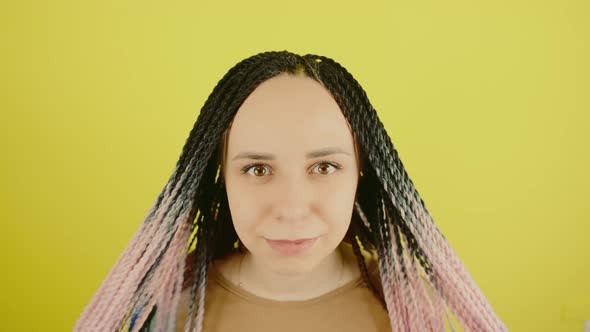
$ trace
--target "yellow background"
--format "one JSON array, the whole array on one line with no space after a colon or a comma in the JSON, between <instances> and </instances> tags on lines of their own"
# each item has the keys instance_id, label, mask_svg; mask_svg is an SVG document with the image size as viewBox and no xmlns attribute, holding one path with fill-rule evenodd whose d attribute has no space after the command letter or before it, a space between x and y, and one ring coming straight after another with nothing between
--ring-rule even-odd
<instances>
[{"instance_id":1,"label":"yellow background","mask_svg":"<svg viewBox=\"0 0 590 332\"><path fill-rule=\"evenodd\" d=\"M260 51L279 50L326 55L343 64L361 83L378 112L410 176L438 224L498 314L511 331L582 331L583 320L590 320L589 132L590 90L590 6L588 1L469 1L463 0L423 1L270 1L4 1L0 6L1 47L0 126L0 250L2 254L0 280L0 330L69 331L132 236L172 172L199 111L214 86L235 63Z\"/></svg>"}]
</instances>

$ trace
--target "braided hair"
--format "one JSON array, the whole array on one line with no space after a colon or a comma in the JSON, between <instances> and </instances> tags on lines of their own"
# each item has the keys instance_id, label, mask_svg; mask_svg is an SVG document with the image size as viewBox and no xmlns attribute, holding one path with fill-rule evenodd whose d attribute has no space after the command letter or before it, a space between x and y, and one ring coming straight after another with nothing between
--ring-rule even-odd
<instances>
[{"instance_id":1,"label":"braided hair","mask_svg":"<svg viewBox=\"0 0 590 332\"><path fill-rule=\"evenodd\" d=\"M408 175L382 123L363 89L351 74L335 60L315 54L298 55L287 51L268 51L251 56L234 65L217 84L204 104L184 146L172 174L138 229L77 321L74 331L169 331L174 329L182 290L191 289L185 331L202 331L205 307L204 302L209 265L213 260L227 255L238 247L239 239L232 223L225 186L220 171L223 160L226 134L234 116L245 99L261 82L283 73L308 75L330 91L351 127L362 165L351 224L345 238L353 247L363 279L387 311L393 331L445 331L444 319L448 305L465 331L507 331L461 261L438 228ZM381 285L372 285L359 247L377 252ZM427 286L434 290L434 297L428 297Z\"/></svg>"}]
</instances>

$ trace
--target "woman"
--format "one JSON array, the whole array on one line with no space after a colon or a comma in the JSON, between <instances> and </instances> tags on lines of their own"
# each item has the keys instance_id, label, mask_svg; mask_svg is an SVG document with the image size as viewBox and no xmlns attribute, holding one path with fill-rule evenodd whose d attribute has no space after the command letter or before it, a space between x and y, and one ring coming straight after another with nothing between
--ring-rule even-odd
<instances>
[{"instance_id":1,"label":"woman","mask_svg":"<svg viewBox=\"0 0 590 332\"><path fill-rule=\"evenodd\" d=\"M77 322L74 330L123 331L277 331L313 330L330 331L444 331L447 304L466 331L503 331L507 330L435 224L404 168L391 141L364 91L348 71L332 59L310 54L304 56L282 51L260 53L237 63L219 82L204 105L183 149L175 170L137 232Z\"/></svg>"}]
</instances>

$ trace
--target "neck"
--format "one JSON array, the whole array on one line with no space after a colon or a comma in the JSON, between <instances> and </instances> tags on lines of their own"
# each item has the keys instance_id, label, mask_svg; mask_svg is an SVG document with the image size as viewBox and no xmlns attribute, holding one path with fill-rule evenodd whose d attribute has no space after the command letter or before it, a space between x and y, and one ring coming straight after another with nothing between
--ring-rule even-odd
<instances>
[{"instance_id":1,"label":"neck","mask_svg":"<svg viewBox=\"0 0 590 332\"><path fill-rule=\"evenodd\" d=\"M326 293L340 286L342 283L345 272L345 262L340 246L312 270L305 273L297 274L283 274L270 270L262 264L248 251L238 260L236 269L237 281L236 283L241 287L258 296L270 299L284 301L304 300L316 297Z\"/></svg>"}]
</instances>

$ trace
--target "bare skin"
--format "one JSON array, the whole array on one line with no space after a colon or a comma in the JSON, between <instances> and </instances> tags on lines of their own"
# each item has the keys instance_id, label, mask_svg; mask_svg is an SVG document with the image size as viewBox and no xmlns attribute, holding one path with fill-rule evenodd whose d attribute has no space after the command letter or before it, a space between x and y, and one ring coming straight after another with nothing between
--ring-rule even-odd
<instances>
[{"instance_id":1,"label":"bare skin","mask_svg":"<svg viewBox=\"0 0 590 332\"><path fill-rule=\"evenodd\" d=\"M342 255L338 256L344 260L344 265L339 266L340 271L334 277L328 280L309 292L305 293L298 290L294 296L286 297L277 297L259 290L253 287L251 287L246 272L248 259L250 259L251 253L241 253L237 252L223 259L217 260L213 262L216 269L229 281L236 287L240 287L258 296L270 299L283 301L290 300L305 300L319 296L337 288L360 277L360 272L356 258L349 244L344 244L340 246ZM240 261L242 265L240 269Z\"/></svg>"}]
</instances>

